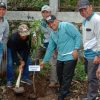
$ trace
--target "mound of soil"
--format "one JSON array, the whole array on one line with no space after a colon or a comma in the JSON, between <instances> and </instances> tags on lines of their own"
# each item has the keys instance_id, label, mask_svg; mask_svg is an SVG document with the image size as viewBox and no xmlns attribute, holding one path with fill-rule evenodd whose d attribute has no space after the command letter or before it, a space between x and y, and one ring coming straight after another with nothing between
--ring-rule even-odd
<instances>
[{"instance_id":1,"label":"mound of soil","mask_svg":"<svg viewBox=\"0 0 100 100\"><path fill-rule=\"evenodd\" d=\"M1 94L0 92L0 98L3 98L1 99L0 100L56 100L57 96L58 89L57 87L53 88L49 88L48 85L49 85L49 81L47 77L39 77L37 74L35 77L35 87L36 93L34 93L34 91L33 86L30 86L26 84L22 84L21 82L21 86L23 86L25 90L26 91L22 94L18 95L16 95L12 88L6 88L5 86L1 86L0 89ZM87 83L86 81L82 82L77 81L73 80L72 83L70 90L71 92L69 96L65 98L67 99L64 100L81 100L79 99L81 95L86 94L87 87Z\"/></svg>"}]
</instances>

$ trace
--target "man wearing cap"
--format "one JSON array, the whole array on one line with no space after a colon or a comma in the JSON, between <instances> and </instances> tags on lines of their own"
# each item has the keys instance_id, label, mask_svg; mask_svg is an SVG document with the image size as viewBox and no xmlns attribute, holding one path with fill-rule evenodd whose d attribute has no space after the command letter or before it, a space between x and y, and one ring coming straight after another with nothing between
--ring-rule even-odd
<instances>
[{"instance_id":1,"label":"man wearing cap","mask_svg":"<svg viewBox=\"0 0 100 100\"><path fill-rule=\"evenodd\" d=\"M50 34L51 32L51 30L48 26L46 22L46 18L51 15L51 9L48 5L44 5L41 9L41 13L43 18L41 21L41 23L40 27L44 34L43 45L43 50L46 51L47 46L48 46ZM51 58L50 62L49 62L51 66L49 67L51 68L50 75L50 82L49 87L55 87L57 83L56 67L56 52L58 51L55 50L52 57ZM43 58L45 51L43 54L42 47L40 47L38 54L42 53L41 54L42 58Z\"/></svg>"},{"instance_id":2,"label":"man wearing cap","mask_svg":"<svg viewBox=\"0 0 100 100\"><path fill-rule=\"evenodd\" d=\"M15 63L17 65L23 64L24 66L23 68L21 67L18 69L22 71L22 78L21 82L26 83L29 85L33 84L32 83L32 82L33 81L29 80L29 76L28 65L30 63L29 60L30 49L29 38L30 32L28 26L26 24L22 24L18 27L18 31L12 34L9 39L7 43L7 87L12 87L13 83L14 75L14 67Z\"/></svg>"},{"instance_id":3,"label":"man wearing cap","mask_svg":"<svg viewBox=\"0 0 100 100\"><path fill-rule=\"evenodd\" d=\"M85 58L88 62L87 67L88 82L88 86L87 99L85 100L96 100L96 98L98 94L98 80L97 78L100 77L100 68L99 63L100 63L99 61L100 57L99 59L100 53L100 16L92 11L92 4L91 6L88 0L80 0L78 3L78 8L81 16L85 18L85 19L82 24L83 41L84 50L84 54ZM97 74L97 77L96 76Z\"/></svg>"},{"instance_id":4,"label":"man wearing cap","mask_svg":"<svg viewBox=\"0 0 100 100\"><path fill-rule=\"evenodd\" d=\"M58 53L57 58L57 62L56 66L58 79L60 85L58 99L56 100L64 100L65 97L69 95L69 90L71 83L74 73L75 67L77 62L78 56L78 50L80 47L80 43L81 37L79 32L73 24L66 22L58 22L57 18L53 15L52 15L48 17L47 16L46 20L50 28L52 28L53 31L51 33L48 47L45 55L43 60L40 64L41 68L45 67L44 66L44 63L49 60L56 46Z\"/></svg>"},{"instance_id":5,"label":"man wearing cap","mask_svg":"<svg viewBox=\"0 0 100 100\"><path fill-rule=\"evenodd\" d=\"M7 21L4 17L5 14L7 9L6 6L7 5L3 2L0 2L0 64L1 64L3 53L3 49L7 49L5 48L6 46L7 41L9 30L9 25Z\"/></svg>"}]
</instances>

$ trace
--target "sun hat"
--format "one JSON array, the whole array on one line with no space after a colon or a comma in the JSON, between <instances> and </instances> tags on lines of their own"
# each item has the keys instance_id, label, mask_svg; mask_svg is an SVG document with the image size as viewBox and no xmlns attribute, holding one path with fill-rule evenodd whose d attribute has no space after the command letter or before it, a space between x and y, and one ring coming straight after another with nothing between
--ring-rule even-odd
<instances>
[{"instance_id":1,"label":"sun hat","mask_svg":"<svg viewBox=\"0 0 100 100\"><path fill-rule=\"evenodd\" d=\"M0 2L0 9L2 7L6 9L7 8L5 3L4 2Z\"/></svg>"},{"instance_id":2,"label":"sun hat","mask_svg":"<svg viewBox=\"0 0 100 100\"><path fill-rule=\"evenodd\" d=\"M53 15L50 16L46 18L47 23L52 22L57 18Z\"/></svg>"},{"instance_id":3,"label":"sun hat","mask_svg":"<svg viewBox=\"0 0 100 100\"><path fill-rule=\"evenodd\" d=\"M89 1L87 0L79 0L78 4L78 8L79 10L83 8L85 8L89 5L90 5Z\"/></svg>"},{"instance_id":4,"label":"sun hat","mask_svg":"<svg viewBox=\"0 0 100 100\"><path fill-rule=\"evenodd\" d=\"M21 36L25 36L30 35L30 32L28 26L26 24L23 24L19 25L18 29L19 33Z\"/></svg>"},{"instance_id":5,"label":"sun hat","mask_svg":"<svg viewBox=\"0 0 100 100\"><path fill-rule=\"evenodd\" d=\"M41 12L46 11L50 12L51 10L50 6L46 5L45 5L41 8Z\"/></svg>"}]
</instances>

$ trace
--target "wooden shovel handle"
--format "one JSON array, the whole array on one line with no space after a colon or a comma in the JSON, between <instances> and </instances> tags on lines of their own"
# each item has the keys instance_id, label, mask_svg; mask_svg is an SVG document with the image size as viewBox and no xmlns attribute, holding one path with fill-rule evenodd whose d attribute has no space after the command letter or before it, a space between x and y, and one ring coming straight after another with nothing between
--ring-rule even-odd
<instances>
[{"instance_id":1,"label":"wooden shovel handle","mask_svg":"<svg viewBox=\"0 0 100 100\"><path fill-rule=\"evenodd\" d=\"M16 83L16 87L20 87L20 83L21 75L21 71L20 69L19 73Z\"/></svg>"}]
</instances>

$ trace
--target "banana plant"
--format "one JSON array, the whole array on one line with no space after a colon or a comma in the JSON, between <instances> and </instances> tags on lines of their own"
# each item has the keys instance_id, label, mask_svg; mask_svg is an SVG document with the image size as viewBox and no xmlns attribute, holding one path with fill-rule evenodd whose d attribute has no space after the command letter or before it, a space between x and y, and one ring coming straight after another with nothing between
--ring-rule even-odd
<instances>
[{"instance_id":1,"label":"banana plant","mask_svg":"<svg viewBox=\"0 0 100 100\"><path fill-rule=\"evenodd\" d=\"M43 33L40 27L40 22L42 21L38 20L32 20L34 21L30 22L31 32L32 33L31 36L31 41L32 39L31 46L31 56L33 60L36 56L36 54L38 47L42 45L43 43L44 34Z\"/></svg>"},{"instance_id":2,"label":"banana plant","mask_svg":"<svg viewBox=\"0 0 100 100\"><path fill-rule=\"evenodd\" d=\"M36 56L38 47L42 45L43 45L44 34L40 27L40 25L41 21L39 20L32 20L34 21L30 22L30 27L32 32L30 40L31 39L32 40L31 45L31 58L33 61L37 59ZM45 68L39 72L39 76L43 76L47 75L47 74L50 70L50 65L47 63L46 62Z\"/></svg>"}]
</instances>

